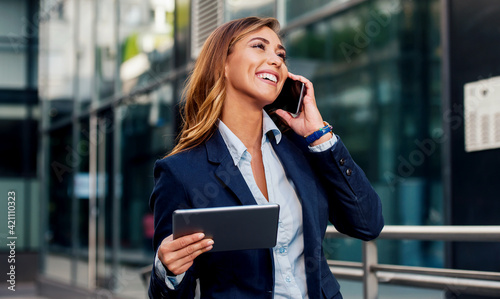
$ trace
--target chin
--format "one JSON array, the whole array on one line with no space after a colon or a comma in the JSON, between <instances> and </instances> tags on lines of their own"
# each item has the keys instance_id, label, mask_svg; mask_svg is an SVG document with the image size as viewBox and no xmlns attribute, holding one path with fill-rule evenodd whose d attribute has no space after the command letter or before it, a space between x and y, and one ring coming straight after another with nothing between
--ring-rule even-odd
<instances>
[{"instance_id":1,"label":"chin","mask_svg":"<svg viewBox=\"0 0 500 299\"><path fill-rule=\"evenodd\" d=\"M275 99L271 99L273 100L268 100L264 102L263 103L263 108L271 105L275 102Z\"/></svg>"}]
</instances>

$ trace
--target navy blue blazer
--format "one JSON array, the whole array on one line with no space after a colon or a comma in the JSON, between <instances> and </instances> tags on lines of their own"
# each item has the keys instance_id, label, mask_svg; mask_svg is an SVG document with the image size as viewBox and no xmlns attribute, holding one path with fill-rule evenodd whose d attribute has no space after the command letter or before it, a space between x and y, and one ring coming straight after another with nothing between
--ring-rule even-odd
<instances>
[{"instance_id":1,"label":"navy blue blazer","mask_svg":"<svg viewBox=\"0 0 500 299\"><path fill-rule=\"evenodd\" d=\"M290 136L284 136L277 146L273 137L271 142L287 174L293 181L302 204L303 218L304 252L308 293L310 298L331 298L339 293L339 285L330 270L323 253L322 243L329 220L341 232L353 237L365 240L376 238L384 226L380 200L361 169L355 163L340 139L332 149L319 153L310 153L303 139L290 130ZM155 186L150 199L150 206L154 211L155 226L154 247L156 251L162 240L172 233L172 212L177 209L257 204L241 173L235 165L227 148L218 130L203 144L193 149L156 161L154 169ZM272 249L260 249L223 252L207 252L198 256L175 291L168 289L163 281L157 277L153 268L149 289L149 298L193 298L198 278L202 298L272 298L274 289L274 274Z\"/></svg>"}]
</instances>

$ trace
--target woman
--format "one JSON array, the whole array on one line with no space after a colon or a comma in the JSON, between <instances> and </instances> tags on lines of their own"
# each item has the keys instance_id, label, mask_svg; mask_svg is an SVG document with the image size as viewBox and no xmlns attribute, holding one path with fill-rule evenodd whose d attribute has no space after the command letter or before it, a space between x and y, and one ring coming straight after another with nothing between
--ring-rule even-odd
<instances>
[{"instance_id":1,"label":"woman","mask_svg":"<svg viewBox=\"0 0 500 299\"><path fill-rule=\"evenodd\" d=\"M366 241L377 237L383 226L380 200L362 171L353 161L340 139L331 132L331 126L325 125L315 102L313 84L306 78L289 73L285 62L286 52L279 37L279 23L273 18L250 17L229 22L216 29L206 41L185 90L184 124L178 144L167 157L155 163L155 186L150 201L155 217L154 247L157 253L151 279L149 292L150 298L193 298L197 292L203 298L342 298L337 281L330 271L322 251L322 242L329 220L341 232ZM204 234L194 234L173 240L171 216L175 209L260 204L280 203L280 222L276 247L271 249L212 252L213 240L204 238ZM279 108L275 113L290 130L280 131L264 109L276 99L287 77L303 82L307 88L301 114L295 118Z\"/></svg>"}]
</instances>

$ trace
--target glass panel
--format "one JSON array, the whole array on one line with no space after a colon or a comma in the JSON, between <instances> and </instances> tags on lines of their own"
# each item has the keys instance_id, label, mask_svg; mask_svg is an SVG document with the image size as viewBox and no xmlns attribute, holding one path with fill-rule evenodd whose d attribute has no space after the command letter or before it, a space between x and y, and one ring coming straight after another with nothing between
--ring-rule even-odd
<instances>
[{"instance_id":1,"label":"glass panel","mask_svg":"<svg viewBox=\"0 0 500 299\"><path fill-rule=\"evenodd\" d=\"M74 52L73 55L78 54L78 60L75 66L74 75L76 79L77 89L75 90L75 94L77 105L80 105L80 111L84 112L91 102L93 94L93 84L95 68L96 51L94 49L94 31L93 31L95 19L95 5L101 1L85 0L75 1L80 5L74 17L75 22L78 22L78 53Z\"/></svg>"},{"instance_id":2,"label":"glass panel","mask_svg":"<svg viewBox=\"0 0 500 299\"><path fill-rule=\"evenodd\" d=\"M0 11L0 49L1 47L0 63L2 70L0 73L0 88L5 89L22 89L27 88L28 82L27 83L28 71L31 72L34 70L27 70L28 55L29 47L28 42L30 38L37 39L37 26L31 24L32 19L28 12L27 5L27 1L3 1Z\"/></svg>"},{"instance_id":3,"label":"glass panel","mask_svg":"<svg viewBox=\"0 0 500 299\"><path fill-rule=\"evenodd\" d=\"M27 112L30 108L24 105L0 105L0 110L13 119L0 118L0 135L5 141L0 144L0 156L5 157L0 165L0 177L32 177L36 175L37 133L38 126L36 121L31 119L27 119Z\"/></svg>"},{"instance_id":4,"label":"glass panel","mask_svg":"<svg viewBox=\"0 0 500 299\"><path fill-rule=\"evenodd\" d=\"M0 65L2 65L2 69L7 71L0 72L0 88L11 89L13 88L18 89L22 89L26 87L27 69L26 65L27 63L27 55L22 51L11 51L10 48L13 47L17 49L20 46L6 44L2 44L2 40L6 37L0 36L0 45L3 47L7 47L8 51L2 50L2 55L0 55ZM21 42L25 42L22 39Z\"/></svg>"},{"instance_id":5,"label":"glass panel","mask_svg":"<svg viewBox=\"0 0 500 299\"><path fill-rule=\"evenodd\" d=\"M151 171L154 159L149 145L153 142L152 137L152 131L148 123L149 115L151 111L151 104L145 104L141 105L131 105L127 107L126 117L123 120L123 160L122 169L123 173L122 226L122 252L139 252L134 257L143 257L143 263L146 264L151 262L149 254L146 258L143 253L149 248L143 239L143 229L136 223L142 223L142 219L143 215L147 214L149 208L147 202L152 188ZM139 147L134 146L138 144L144 145Z\"/></svg>"},{"instance_id":6,"label":"glass panel","mask_svg":"<svg viewBox=\"0 0 500 299\"><path fill-rule=\"evenodd\" d=\"M4 158L0 164L0 192L6 195L0 198L0 203L3 207L0 216L0 223L6 223L4 227L0 228L0 235L4 241L6 236L19 236L16 242L16 250L24 251L37 250L39 246L39 222L40 224L38 181L36 177L36 165L38 133L38 122L32 118L32 106L25 104L0 104L0 135L4 141L0 145L0 156ZM6 252L10 250L6 242L0 246L0 251ZM28 102L32 100L30 94L19 95ZM14 221L16 225L11 227L12 222L7 221ZM9 100L9 93L5 97Z\"/></svg>"},{"instance_id":7,"label":"glass panel","mask_svg":"<svg viewBox=\"0 0 500 299\"><path fill-rule=\"evenodd\" d=\"M144 286L135 274L139 268L149 265L153 262L154 254L152 247L152 215L149 208L148 200L153 187L152 171L155 160L164 156L168 149L172 148L174 140L174 106L173 97L174 90L172 84L168 83L149 95L141 96L137 103L123 107L120 114L121 122L121 142L120 149L122 157L121 171L122 175L122 197L120 207L121 211L120 228L121 232L120 241L120 273L121 277L117 277L117 293L133 298L143 297L146 291Z\"/></svg>"},{"instance_id":8,"label":"glass panel","mask_svg":"<svg viewBox=\"0 0 500 299\"><path fill-rule=\"evenodd\" d=\"M287 22L306 14L319 9L328 4L336 3L341 4L347 1L345 0L311 0L307 1L293 0L287 0L285 5L286 9L286 18Z\"/></svg>"},{"instance_id":9,"label":"glass panel","mask_svg":"<svg viewBox=\"0 0 500 299\"><path fill-rule=\"evenodd\" d=\"M191 0L175 0L175 15L174 20L176 28L175 37L175 59L173 63L173 67L177 68L185 66L191 59L189 54L190 46L190 38L191 34L190 30L191 16L191 8L190 4Z\"/></svg>"},{"instance_id":10,"label":"glass panel","mask_svg":"<svg viewBox=\"0 0 500 299\"><path fill-rule=\"evenodd\" d=\"M48 230L46 234L46 238L48 243L48 254L46 257L46 275L55 279L70 283L71 278L69 274L71 267L69 258L71 255L72 232L71 230L72 224L71 215L72 207L71 192L73 180L72 172L78 161L71 150L72 139L72 131L70 126L51 132L50 139L49 158L50 164L48 196Z\"/></svg>"},{"instance_id":11,"label":"glass panel","mask_svg":"<svg viewBox=\"0 0 500 299\"><path fill-rule=\"evenodd\" d=\"M79 132L76 144L72 141L73 132L70 126L52 132L50 136L49 160L50 161L48 208L49 215L48 240L48 254L46 258L46 272L50 277L68 282L86 288L88 284L88 232L89 198L89 168L88 159L90 146L88 120L78 124L77 132Z\"/></svg>"},{"instance_id":12,"label":"glass panel","mask_svg":"<svg viewBox=\"0 0 500 299\"><path fill-rule=\"evenodd\" d=\"M50 101L50 106L47 124L57 122L63 119L69 120L73 111L73 78L75 66L75 50L73 46L73 42L68 37L74 36L75 19L73 16L75 1L62 1L55 4L51 1L43 1L40 10L46 12L48 16L45 21L40 23L39 78L39 88L40 98L46 100Z\"/></svg>"},{"instance_id":13,"label":"glass panel","mask_svg":"<svg viewBox=\"0 0 500 299\"><path fill-rule=\"evenodd\" d=\"M225 0L225 19L229 20L241 18L249 16L272 17L276 17L276 0L257 0L253 1L241 0Z\"/></svg>"},{"instance_id":14,"label":"glass panel","mask_svg":"<svg viewBox=\"0 0 500 299\"><path fill-rule=\"evenodd\" d=\"M161 157L165 155L167 151L171 150L174 145L174 141L176 137L176 127L175 118L177 106L175 106L174 97L174 85L170 82L163 85L156 91L150 94L151 102L151 106L148 119L152 136L150 149L154 157Z\"/></svg>"},{"instance_id":15,"label":"glass panel","mask_svg":"<svg viewBox=\"0 0 500 299\"><path fill-rule=\"evenodd\" d=\"M25 28L27 22L27 18L32 16L26 16L25 12L28 11L26 7L27 3L24 1L5 1L4 6L2 10L0 10L0 36L21 37L29 32L26 32L27 28Z\"/></svg>"},{"instance_id":16,"label":"glass panel","mask_svg":"<svg viewBox=\"0 0 500 299\"><path fill-rule=\"evenodd\" d=\"M115 23L116 9L115 5L118 1L110 0L101 0L97 2L97 15L98 13L97 24L98 29L96 39L97 47L95 51L96 55L96 75L98 78L98 86L99 100L104 101L113 96L115 84L115 73L117 60L116 53L117 55L115 31Z\"/></svg>"},{"instance_id":17,"label":"glass panel","mask_svg":"<svg viewBox=\"0 0 500 299\"><path fill-rule=\"evenodd\" d=\"M89 238L89 206L90 188L89 161L90 149L92 145L92 139L90 134L89 119L79 122L78 135L73 155L79 158L78 164L74 166L75 170L74 184L75 200L77 206L74 211L75 215L73 216L76 236L73 236L73 245L76 249L76 253L72 258L72 266L77 270L73 270L76 277L76 284L84 288L88 288L88 260Z\"/></svg>"},{"instance_id":18,"label":"glass panel","mask_svg":"<svg viewBox=\"0 0 500 299\"><path fill-rule=\"evenodd\" d=\"M122 80L122 92L127 93L133 90L158 81L167 72L173 69L173 30L175 0L153 1L129 0L120 2L120 34L119 41L121 45L120 79Z\"/></svg>"}]
</instances>

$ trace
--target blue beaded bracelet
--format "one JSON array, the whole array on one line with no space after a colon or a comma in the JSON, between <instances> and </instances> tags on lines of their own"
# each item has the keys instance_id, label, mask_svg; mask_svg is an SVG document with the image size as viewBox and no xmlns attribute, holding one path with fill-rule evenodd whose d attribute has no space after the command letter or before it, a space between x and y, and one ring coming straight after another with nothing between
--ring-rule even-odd
<instances>
[{"instance_id":1,"label":"blue beaded bracelet","mask_svg":"<svg viewBox=\"0 0 500 299\"><path fill-rule=\"evenodd\" d=\"M305 136L304 137L307 143L310 144L322 137L324 135L330 132L332 132L332 126L328 123L325 121L323 122L325 126L321 128L309 135Z\"/></svg>"}]
</instances>

